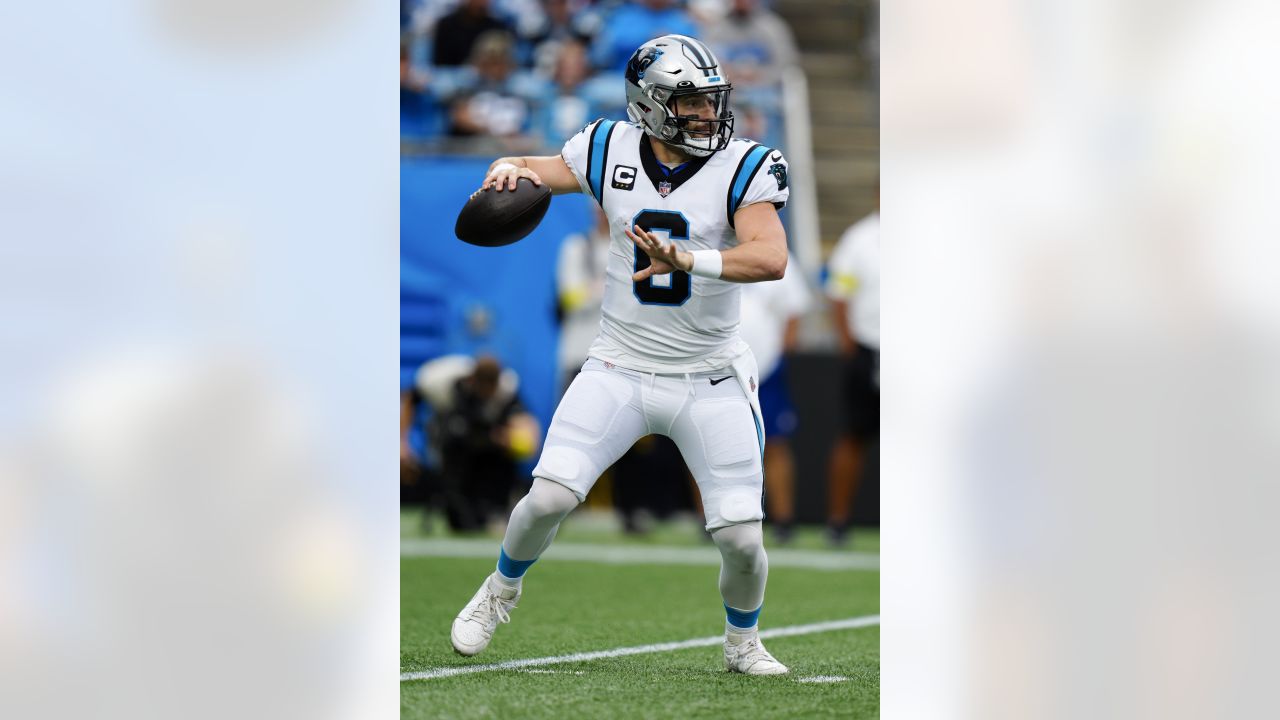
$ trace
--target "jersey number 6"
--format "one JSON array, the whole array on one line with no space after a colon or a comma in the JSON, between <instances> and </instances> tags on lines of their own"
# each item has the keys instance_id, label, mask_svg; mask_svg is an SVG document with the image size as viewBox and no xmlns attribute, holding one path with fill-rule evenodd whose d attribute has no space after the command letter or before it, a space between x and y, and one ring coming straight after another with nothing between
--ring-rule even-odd
<instances>
[{"instance_id":1,"label":"jersey number 6","mask_svg":"<svg viewBox=\"0 0 1280 720\"><path fill-rule=\"evenodd\" d=\"M642 304L673 306L682 306L691 296L691 276L683 271L671 272L669 285L655 285L653 276L642 281L633 282L633 293ZM689 227L687 219L679 212L660 210L642 210L633 219L632 223L650 232L657 230L667 230L671 240L689 240ZM650 256L637 248L635 252L634 271L639 272L651 264Z\"/></svg>"}]
</instances>

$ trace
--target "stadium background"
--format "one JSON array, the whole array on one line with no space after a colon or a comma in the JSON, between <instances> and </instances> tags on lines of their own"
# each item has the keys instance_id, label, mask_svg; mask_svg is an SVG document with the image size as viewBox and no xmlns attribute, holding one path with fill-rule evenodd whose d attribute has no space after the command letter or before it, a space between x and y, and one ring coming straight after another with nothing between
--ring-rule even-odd
<instances>
[{"instance_id":1,"label":"stadium background","mask_svg":"<svg viewBox=\"0 0 1280 720\"><path fill-rule=\"evenodd\" d=\"M557 196L540 228L520 243L500 250L470 247L452 237L452 220L494 157L507 154L556 154L566 138L595 117L626 118L619 60L647 38L686 27L716 48L722 60L759 73L754 83L732 75L737 133L784 150L791 164L792 200L782 212L793 254L813 294L811 309L802 320L796 353L788 357L788 377L800 424L792 441L797 465L796 520L820 524L826 517L827 461L843 412L832 390L840 385L840 363L823 286L828 256L843 231L876 208L879 144L876 3L865 0L741 2L738 9L750 9L752 25L769 23L760 17L775 14L794 37L798 62L770 67L770 47L752 47L752 33L716 40L735 4L730 0L564 3L533 0L404 0L401 17L401 389L408 391L421 364L446 354L491 354L520 374L521 398L545 429L558 399L556 261L561 241L592 226L590 200L582 195ZM482 111L497 120L463 135L450 113L475 96L486 68L467 62L458 45L458 9L488 16L482 25L509 28L511 68L485 87L493 93ZM870 448L851 519L856 525L878 525L878 450ZM577 42L584 48L582 69L564 68L564 46ZM420 408L411 442L422 451L425 407ZM450 39L435 41L441 22ZM555 27L561 7L568 21Z\"/></svg>"}]
</instances>

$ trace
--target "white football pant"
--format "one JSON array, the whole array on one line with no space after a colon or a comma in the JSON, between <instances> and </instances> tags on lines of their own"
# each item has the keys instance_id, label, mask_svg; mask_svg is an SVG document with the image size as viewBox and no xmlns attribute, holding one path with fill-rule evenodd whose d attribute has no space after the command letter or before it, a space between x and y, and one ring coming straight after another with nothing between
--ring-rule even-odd
<instances>
[{"instance_id":1,"label":"white football pant","mask_svg":"<svg viewBox=\"0 0 1280 720\"><path fill-rule=\"evenodd\" d=\"M666 435L676 443L700 490L708 530L762 519L763 470L762 463L763 431L755 403L748 400L757 383L754 359L748 356L721 372L673 375L653 374L629 370L590 358L571 384L554 414L534 476L549 479L570 489L582 501L602 473L646 434Z\"/></svg>"}]
</instances>

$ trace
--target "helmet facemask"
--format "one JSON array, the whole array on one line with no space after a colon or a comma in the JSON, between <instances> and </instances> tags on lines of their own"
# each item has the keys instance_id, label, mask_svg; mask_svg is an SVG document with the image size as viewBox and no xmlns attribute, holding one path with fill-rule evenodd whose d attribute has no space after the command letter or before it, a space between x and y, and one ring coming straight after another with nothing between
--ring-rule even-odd
<instances>
[{"instance_id":1,"label":"helmet facemask","mask_svg":"<svg viewBox=\"0 0 1280 720\"><path fill-rule=\"evenodd\" d=\"M730 84L722 80L717 60L700 42L684 36L668 35L650 42L638 49L629 62L626 71L628 115L634 122L642 125L648 134L695 157L706 157L727 147L733 135L734 118L729 106Z\"/></svg>"},{"instance_id":2,"label":"helmet facemask","mask_svg":"<svg viewBox=\"0 0 1280 720\"><path fill-rule=\"evenodd\" d=\"M671 130L670 139L663 139L700 158L723 149L725 149L733 135L734 117L729 108L729 97L732 86L727 84L722 87L670 93L670 98L664 103L669 115L664 122L664 131Z\"/></svg>"}]
</instances>

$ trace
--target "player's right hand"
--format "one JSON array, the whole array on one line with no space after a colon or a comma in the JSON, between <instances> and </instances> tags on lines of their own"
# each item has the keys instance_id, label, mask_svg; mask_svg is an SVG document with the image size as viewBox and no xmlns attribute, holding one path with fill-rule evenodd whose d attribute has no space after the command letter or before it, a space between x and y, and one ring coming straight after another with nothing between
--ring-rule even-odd
<instances>
[{"instance_id":1,"label":"player's right hand","mask_svg":"<svg viewBox=\"0 0 1280 720\"><path fill-rule=\"evenodd\" d=\"M500 164L489 170L481 187L481 191L493 187L499 192L505 189L515 191L519 177L529 178L537 187L542 185L542 180L535 172L526 167L522 168L507 164Z\"/></svg>"}]
</instances>

